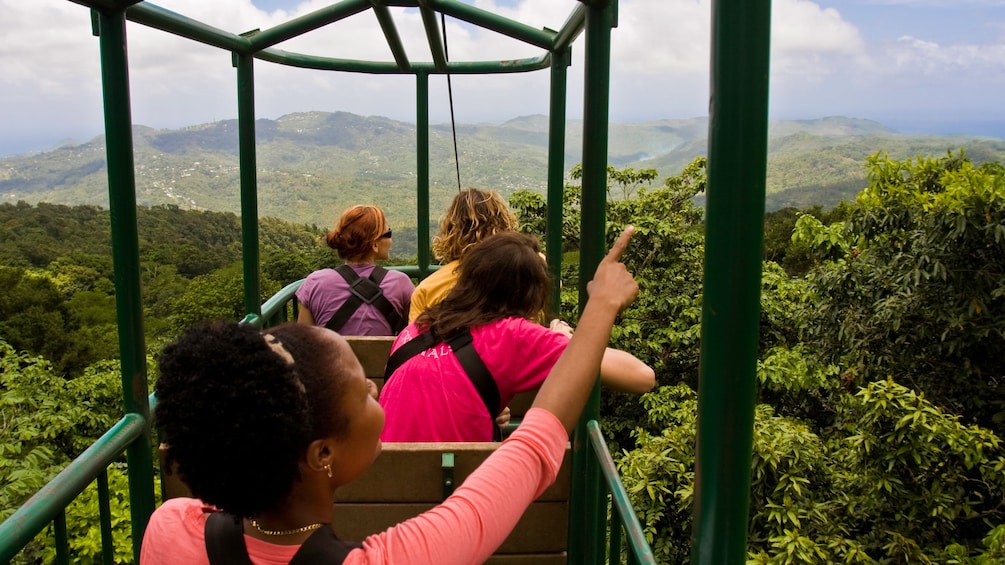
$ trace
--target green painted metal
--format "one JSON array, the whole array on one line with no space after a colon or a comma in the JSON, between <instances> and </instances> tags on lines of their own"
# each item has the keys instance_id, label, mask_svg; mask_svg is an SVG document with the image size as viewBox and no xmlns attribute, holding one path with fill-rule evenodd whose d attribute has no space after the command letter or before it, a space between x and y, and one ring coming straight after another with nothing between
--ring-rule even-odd
<instances>
[{"instance_id":1,"label":"green painted metal","mask_svg":"<svg viewBox=\"0 0 1005 565\"><path fill-rule=\"evenodd\" d=\"M497 61L463 62L449 62L445 71L439 71L434 63L426 62L412 62L409 71L402 71L395 62L382 62L353 60L307 55L271 49L255 53L255 58L289 66L308 69L373 74L499 74L527 72L548 68L551 56L547 55L531 58Z\"/></svg>"},{"instance_id":2,"label":"green painted metal","mask_svg":"<svg viewBox=\"0 0 1005 565\"><path fill-rule=\"evenodd\" d=\"M371 4L369 0L344 0L263 31L250 38L250 52L256 52L284 41L314 30L364 11L370 8Z\"/></svg>"},{"instance_id":3,"label":"green painted metal","mask_svg":"<svg viewBox=\"0 0 1005 565\"><path fill-rule=\"evenodd\" d=\"M129 87L125 18L122 12L109 13L98 12L99 41L109 189L109 208L112 242L115 295L124 409L127 414L138 414L148 427L149 416L147 373L140 278L130 94ZM143 434L128 446L126 451L129 468L130 507L134 558L138 561L140 544L147 522L155 507L152 472L153 464L148 434Z\"/></svg>"},{"instance_id":4,"label":"green painted metal","mask_svg":"<svg viewBox=\"0 0 1005 565\"><path fill-rule=\"evenodd\" d=\"M122 11L130 6L142 1L143 0L68 0L74 3L108 12L113 12Z\"/></svg>"},{"instance_id":5,"label":"green painted metal","mask_svg":"<svg viewBox=\"0 0 1005 565\"><path fill-rule=\"evenodd\" d=\"M53 526L56 550L55 563L58 565L69 565L68 531L67 527L65 509L56 516L53 522Z\"/></svg>"},{"instance_id":6,"label":"green painted metal","mask_svg":"<svg viewBox=\"0 0 1005 565\"><path fill-rule=\"evenodd\" d=\"M430 50L436 70L440 73L447 73L447 66L446 47L443 41L436 12L424 6L420 6L420 11Z\"/></svg>"},{"instance_id":7,"label":"green painted metal","mask_svg":"<svg viewBox=\"0 0 1005 565\"><path fill-rule=\"evenodd\" d=\"M75 497L82 492L95 477L120 456L124 449L147 435L147 420L138 414L128 414L65 468L0 525L0 564L9 561L42 530L59 516ZM136 473L142 475L143 470L130 467L130 474Z\"/></svg>"},{"instance_id":8,"label":"green painted metal","mask_svg":"<svg viewBox=\"0 0 1005 565\"><path fill-rule=\"evenodd\" d=\"M110 496L107 469L103 469L98 475L96 480L97 484L99 511L99 526L102 543L102 563L105 565L114 565L114 546L111 523Z\"/></svg>"},{"instance_id":9,"label":"green painted metal","mask_svg":"<svg viewBox=\"0 0 1005 565\"><path fill-rule=\"evenodd\" d=\"M429 95L428 74L421 72L416 74L416 136L417 198L417 261L420 275L423 277L429 274L430 256L430 231L429 227L430 219L429 186L430 179L429 158Z\"/></svg>"},{"instance_id":10,"label":"green painted metal","mask_svg":"<svg viewBox=\"0 0 1005 565\"><path fill-rule=\"evenodd\" d=\"M238 137L240 168L240 180L244 305L246 313L260 314L261 303L260 264L257 188L257 168L255 123L254 76L253 58L249 55L234 54L237 71Z\"/></svg>"},{"instance_id":11,"label":"green painted metal","mask_svg":"<svg viewBox=\"0 0 1005 565\"><path fill-rule=\"evenodd\" d=\"M608 119L610 73L610 40L617 4L613 1L602 5L590 5L586 11L583 130L581 232L579 279L580 313L588 297L586 286L605 252ZM606 514L601 495L601 478L598 462L590 454L585 421L599 417L599 382L594 389L573 437L573 449L568 554L570 563L600 563L604 558L603 544Z\"/></svg>"},{"instance_id":12,"label":"green painted metal","mask_svg":"<svg viewBox=\"0 0 1005 565\"><path fill-rule=\"evenodd\" d=\"M714 0L712 6L712 57L706 230L698 414L698 431L692 564L742 563L745 559L760 306L766 161L770 27L770 0Z\"/></svg>"},{"instance_id":13,"label":"green painted metal","mask_svg":"<svg viewBox=\"0 0 1005 565\"><path fill-rule=\"evenodd\" d=\"M557 314L560 310L561 270L563 242L563 210L566 106L567 92L567 68L571 63L571 47L552 54L549 124L548 164L547 179L547 213L545 238L548 267L552 277L551 302L550 309Z\"/></svg>"},{"instance_id":14,"label":"green painted metal","mask_svg":"<svg viewBox=\"0 0 1005 565\"><path fill-rule=\"evenodd\" d=\"M555 32L537 29L468 4L453 0L423 0L424 5L448 15L486 29L489 29L543 49L551 49L555 36Z\"/></svg>"},{"instance_id":15,"label":"green painted metal","mask_svg":"<svg viewBox=\"0 0 1005 565\"><path fill-rule=\"evenodd\" d=\"M574 10L567 19L556 36L551 49L553 53L565 50L576 40L585 27L586 6L580 3Z\"/></svg>"},{"instance_id":16,"label":"green painted metal","mask_svg":"<svg viewBox=\"0 0 1005 565\"><path fill-rule=\"evenodd\" d=\"M620 518L615 507L610 508L611 517L609 531L609 543L607 563L616 564L620 564L622 551L621 544L621 536L623 528L621 526L620 521L616 521L616 518Z\"/></svg>"},{"instance_id":17,"label":"green painted metal","mask_svg":"<svg viewBox=\"0 0 1005 565\"><path fill-rule=\"evenodd\" d=\"M147 2L142 2L131 7L125 12L128 20L212 46L231 51L240 52L250 52L251 43L248 39L181 15Z\"/></svg>"},{"instance_id":18,"label":"green painted metal","mask_svg":"<svg viewBox=\"0 0 1005 565\"><path fill-rule=\"evenodd\" d=\"M373 10L397 65L399 69L406 71L410 71L410 64L399 34L389 10L384 6L374 3Z\"/></svg>"},{"instance_id":19,"label":"green painted metal","mask_svg":"<svg viewBox=\"0 0 1005 565\"><path fill-rule=\"evenodd\" d=\"M591 420L586 423L591 447L602 469L604 479L607 485L607 490L611 496L611 502L616 512L621 518L628 537L630 551L640 563L656 565L655 558L647 542L640 523L625 489L620 479L616 468L600 429L599 423L595 420ZM619 528L618 524L612 522L611 528L613 537L613 531Z\"/></svg>"}]
</instances>

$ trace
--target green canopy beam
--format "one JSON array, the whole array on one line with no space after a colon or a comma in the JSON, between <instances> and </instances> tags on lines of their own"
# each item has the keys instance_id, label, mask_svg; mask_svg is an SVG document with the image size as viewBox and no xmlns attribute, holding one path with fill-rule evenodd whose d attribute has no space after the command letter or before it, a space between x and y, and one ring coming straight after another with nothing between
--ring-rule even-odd
<instances>
[{"instance_id":1,"label":"green canopy beam","mask_svg":"<svg viewBox=\"0 0 1005 565\"><path fill-rule=\"evenodd\" d=\"M554 43L555 32L540 30L520 23L476 7L453 0L423 0L422 4L448 15L467 22L502 34L549 51Z\"/></svg>"},{"instance_id":2,"label":"green canopy beam","mask_svg":"<svg viewBox=\"0 0 1005 565\"><path fill-rule=\"evenodd\" d=\"M437 69L435 63L412 63L408 71L401 70L396 63L388 62L365 61L313 56L271 49L255 53L255 58L289 66L309 69L380 74L445 74ZM450 74L496 74L526 72L544 69L550 66L550 54L534 58L501 61L457 62L448 63L446 71Z\"/></svg>"},{"instance_id":3,"label":"green canopy beam","mask_svg":"<svg viewBox=\"0 0 1005 565\"><path fill-rule=\"evenodd\" d=\"M420 10L434 64L438 72L443 73L447 72L447 66L446 47L441 37L441 33L435 11L423 6Z\"/></svg>"},{"instance_id":4,"label":"green canopy beam","mask_svg":"<svg viewBox=\"0 0 1005 565\"><path fill-rule=\"evenodd\" d=\"M131 21L212 46L232 51L243 52L250 52L250 41L246 38L214 27L146 2L129 7L126 13L126 18Z\"/></svg>"},{"instance_id":5,"label":"green canopy beam","mask_svg":"<svg viewBox=\"0 0 1005 565\"><path fill-rule=\"evenodd\" d=\"M304 15L264 31L251 38L251 51L258 51L343 19L369 9L371 5L368 0L346 0Z\"/></svg>"},{"instance_id":6,"label":"green canopy beam","mask_svg":"<svg viewBox=\"0 0 1005 565\"><path fill-rule=\"evenodd\" d=\"M373 2L373 10L390 49L399 69L406 71L410 71L410 64L399 34L389 10L386 7Z\"/></svg>"}]
</instances>

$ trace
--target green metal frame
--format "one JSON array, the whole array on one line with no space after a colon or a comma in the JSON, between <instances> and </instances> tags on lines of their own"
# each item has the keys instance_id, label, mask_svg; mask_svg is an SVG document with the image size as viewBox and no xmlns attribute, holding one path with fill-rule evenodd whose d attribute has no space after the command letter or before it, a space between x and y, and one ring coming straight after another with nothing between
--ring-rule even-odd
<instances>
[{"instance_id":1,"label":"green metal frame","mask_svg":"<svg viewBox=\"0 0 1005 565\"><path fill-rule=\"evenodd\" d=\"M692 563L705 565L745 562L760 305L767 144L770 25L770 0L718 0L712 4L712 53L706 229L698 417Z\"/></svg>"},{"instance_id":2,"label":"green metal frame","mask_svg":"<svg viewBox=\"0 0 1005 565\"><path fill-rule=\"evenodd\" d=\"M98 483L105 563L111 562L106 468L125 453L128 461L134 557L137 561L143 532L154 507L150 413L155 400L148 395L140 286L130 102L125 24L128 20L232 52L237 73L241 198L246 322L262 327L296 317L295 282L260 306L254 114L254 59L311 69L383 74L415 74L416 80L418 240L429 241L428 78L430 74L494 74L551 69L548 184L547 264L557 279L560 269L566 74L573 42L585 31L585 67L580 282L581 307L585 304L586 284L606 250L606 180L611 31L617 24L617 0L581 0L559 31L535 29L456 0L344 0L266 30L237 35L138 0L70 0L92 9L92 24L100 42L117 315L125 417L0 526L0 563L8 562L51 522L56 535L57 563L68 563L65 508L93 479ZM770 37L770 0L712 0L712 58L705 271L692 564L738 563L745 560L757 342L767 140L768 60ZM613 515L619 517L627 534L629 563L655 563L596 425L600 393L595 389L573 440L573 476L568 547L570 564L621 562L621 527L611 525L609 556L604 555L608 492ZM372 8L392 53L393 61L357 61L286 52L274 45ZM544 50L539 57L502 61L447 61L436 12L506 35ZM410 61L396 30L390 7L412 7L421 10L432 62ZM432 270L428 249L420 244L418 265L400 269L422 277Z\"/></svg>"}]
</instances>

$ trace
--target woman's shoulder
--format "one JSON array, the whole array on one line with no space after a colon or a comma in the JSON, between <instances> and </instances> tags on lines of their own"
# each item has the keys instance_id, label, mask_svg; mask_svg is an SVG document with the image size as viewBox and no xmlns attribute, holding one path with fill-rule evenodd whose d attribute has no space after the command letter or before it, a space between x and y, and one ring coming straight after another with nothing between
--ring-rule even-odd
<instances>
[{"instance_id":1,"label":"woman's shoulder","mask_svg":"<svg viewBox=\"0 0 1005 565\"><path fill-rule=\"evenodd\" d=\"M167 500L157 508L154 514L160 514L163 519L170 519L179 520L184 522L203 521L207 515L216 511L215 508L198 499L185 497L175 497Z\"/></svg>"},{"instance_id":2,"label":"woman's shoulder","mask_svg":"<svg viewBox=\"0 0 1005 565\"><path fill-rule=\"evenodd\" d=\"M411 278L406 274L400 271L391 269L387 269L387 274L385 277L386 279L396 281L408 281L409 285L412 285Z\"/></svg>"},{"instance_id":3,"label":"woman's shoulder","mask_svg":"<svg viewBox=\"0 0 1005 565\"><path fill-rule=\"evenodd\" d=\"M510 317L494 321L471 329L472 336L476 339L492 339L517 338L528 335L542 335L551 330L534 322L521 317Z\"/></svg>"},{"instance_id":4,"label":"woman's shoulder","mask_svg":"<svg viewBox=\"0 0 1005 565\"><path fill-rule=\"evenodd\" d=\"M304 284L317 282L318 281L326 280L334 276L339 276L335 270L330 268L324 268L312 272L305 277Z\"/></svg>"}]
</instances>

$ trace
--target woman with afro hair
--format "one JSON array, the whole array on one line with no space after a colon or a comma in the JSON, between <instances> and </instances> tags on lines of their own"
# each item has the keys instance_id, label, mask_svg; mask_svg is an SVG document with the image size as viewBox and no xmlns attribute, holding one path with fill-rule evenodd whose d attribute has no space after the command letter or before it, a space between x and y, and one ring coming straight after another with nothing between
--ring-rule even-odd
<instances>
[{"instance_id":1,"label":"woman with afro hair","mask_svg":"<svg viewBox=\"0 0 1005 565\"><path fill-rule=\"evenodd\" d=\"M218 534L212 528L207 544L207 523L228 522L242 540L252 564L285 564L317 537L335 537L331 526L336 520L335 490L363 472L379 454L384 415L346 341L335 332L315 326L288 324L262 332L232 323L220 323L191 330L160 354L155 423L171 461L196 498L170 498L154 512L144 534L140 564L209 564L207 545L214 545ZM556 478L568 439L595 381L615 317L633 300L639 289L619 258L633 233L629 227L597 268L578 330L542 387L521 426L442 504L383 532L369 536L359 545L343 544L346 564L458 565L484 562L501 544L529 504Z\"/></svg>"}]
</instances>

